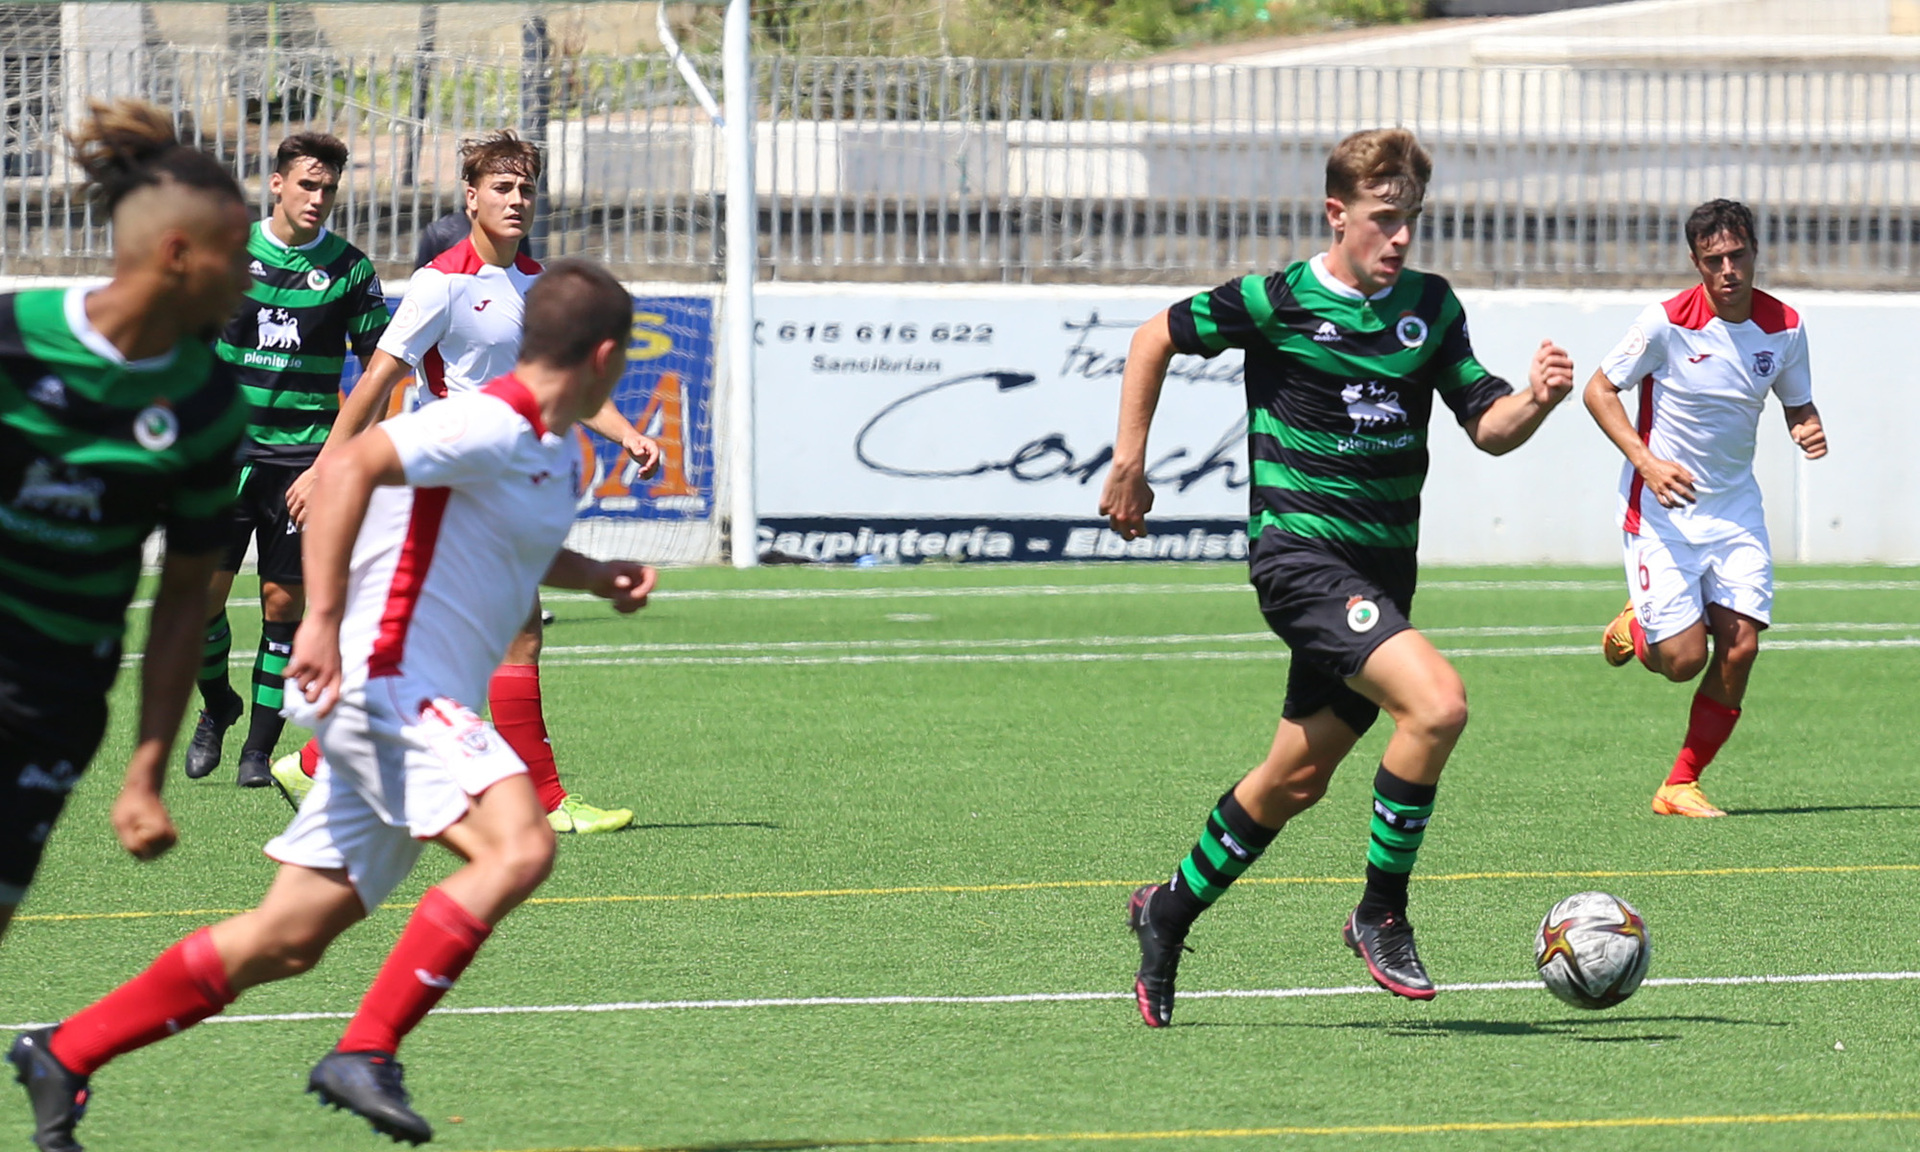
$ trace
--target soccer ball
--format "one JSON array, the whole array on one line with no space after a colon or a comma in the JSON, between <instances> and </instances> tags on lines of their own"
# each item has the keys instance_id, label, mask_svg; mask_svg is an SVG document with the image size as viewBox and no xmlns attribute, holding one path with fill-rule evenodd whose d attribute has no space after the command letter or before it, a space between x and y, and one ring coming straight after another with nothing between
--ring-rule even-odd
<instances>
[{"instance_id":1,"label":"soccer ball","mask_svg":"<svg viewBox=\"0 0 1920 1152\"><path fill-rule=\"evenodd\" d=\"M1645 922L1633 907L1617 897L1603 892L1582 892L1562 900L1550 909L1537 932L1535 957L1539 975L1552 995L1573 1006L1597 1010L1623 1003L1640 986L1650 963L1650 943Z\"/></svg>"}]
</instances>

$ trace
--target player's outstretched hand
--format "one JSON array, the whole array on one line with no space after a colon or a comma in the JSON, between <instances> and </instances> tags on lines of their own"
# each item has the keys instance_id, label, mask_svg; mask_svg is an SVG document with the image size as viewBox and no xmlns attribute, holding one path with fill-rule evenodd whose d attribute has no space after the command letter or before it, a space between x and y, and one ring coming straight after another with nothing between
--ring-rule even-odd
<instances>
[{"instance_id":1,"label":"player's outstretched hand","mask_svg":"<svg viewBox=\"0 0 1920 1152\"><path fill-rule=\"evenodd\" d=\"M296 527L304 528L306 522L311 494L315 479L315 470L310 466L291 481L286 492L286 503L291 521Z\"/></svg>"},{"instance_id":2,"label":"player's outstretched hand","mask_svg":"<svg viewBox=\"0 0 1920 1152\"><path fill-rule=\"evenodd\" d=\"M1130 468L1123 470L1117 467L1111 470L1103 488L1099 512L1109 518L1111 529L1128 541L1146 535L1145 517L1153 508L1154 494L1142 472Z\"/></svg>"},{"instance_id":3,"label":"player's outstretched hand","mask_svg":"<svg viewBox=\"0 0 1920 1152\"><path fill-rule=\"evenodd\" d=\"M140 787L122 789L112 808L111 821L122 846L137 859L144 861L157 859L177 843L178 835L163 801L155 792Z\"/></svg>"},{"instance_id":4,"label":"player's outstretched hand","mask_svg":"<svg viewBox=\"0 0 1920 1152\"><path fill-rule=\"evenodd\" d=\"M632 561L611 561L603 564L601 572L589 589L594 595L610 600L618 612L631 613L644 607L657 582L657 573L654 568Z\"/></svg>"},{"instance_id":5,"label":"player's outstretched hand","mask_svg":"<svg viewBox=\"0 0 1920 1152\"><path fill-rule=\"evenodd\" d=\"M1816 416L1810 419L1791 426L1789 430L1791 438L1809 460L1820 459L1827 454L1828 448L1823 426L1820 419Z\"/></svg>"},{"instance_id":6,"label":"player's outstretched hand","mask_svg":"<svg viewBox=\"0 0 1920 1152\"><path fill-rule=\"evenodd\" d=\"M659 472L662 459L662 451L657 441L650 437L636 433L623 444L624 450L638 466L638 474L640 479L651 479Z\"/></svg>"},{"instance_id":7,"label":"player's outstretched hand","mask_svg":"<svg viewBox=\"0 0 1920 1152\"><path fill-rule=\"evenodd\" d=\"M1695 503L1697 498L1694 489L1694 478L1688 469L1676 463L1651 457L1644 466L1637 468L1641 477L1663 507L1673 508L1685 503Z\"/></svg>"},{"instance_id":8,"label":"player's outstretched hand","mask_svg":"<svg viewBox=\"0 0 1920 1152\"><path fill-rule=\"evenodd\" d=\"M1530 366L1529 381L1535 403L1545 406L1555 405L1571 392L1574 384L1574 364L1568 353L1548 339L1543 339L1536 350Z\"/></svg>"},{"instance_id":9,"label":"player's outstretched hand","mask_svg":"<svg viewBox=\"0 0 1920 1152\"><path fill-rule=\"evenodd\" d=\"M338 623L331 624L310 613L301 623L296 633L292 655L283 675L298 684L305 708L296 703L293 712L297 721L307 726L329 714L338 699L342 675Z\"/></svg>"}]
</instances>

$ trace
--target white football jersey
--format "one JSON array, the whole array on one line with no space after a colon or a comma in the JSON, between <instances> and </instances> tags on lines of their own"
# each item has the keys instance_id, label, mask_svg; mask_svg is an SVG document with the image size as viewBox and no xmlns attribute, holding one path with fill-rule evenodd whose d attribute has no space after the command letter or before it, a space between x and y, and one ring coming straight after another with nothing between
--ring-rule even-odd
<instances>
[{"instance_id":1,"label":"white football jersey","mask_svg":"<svg viewBox=\"0 0 1920 1152\"><path fill-rule=\"evenodd\" d=\"M526 386L510 374L477 391L465 392L379 424L396 448L409 486L376 488L352 552L346 610L341 628L342 694L349 699L372 679L395 676L476 709L485 702L488 681L535 602L536 589L566 538L575 516L581 460L577 443L548 431Z\"/></svg>"},{"instance_id":2,"label":"white football jersey","mask_svg":"<svg viewBox=\"0 0 1920 1152\"><path fill-rule=\"evenodd\" d=\"M1706 544L1744 532L1765 532L1761 491L1752 470L1757 428L1769 390L1787 407L1812 402L1805 334L1796 311L1756 289L1749 321L1729 325L1716 316L1702 286L1698 286L1643 311L1623 339L1601 362L1606 379L1624 392L1638 389L1638 433L1655 457L1682 465L1693 475L1697 503L1664 509L1631 464L1624 465L1620 482L1620 525L1626 533Z\"/></svg>"},{"instance_id":3,"label":"white football jersey","mask_svg":"<svg viewBox=\"0 0 1920 1152\"><path fill-rule=\"evenodd\" d=\"M468 237L414 273L399 308L377 347L414 367L432 397L479 389L487 382L510 372L517 360L523 331L525 294L542 267L522 251L508 267L485 264Z\"/></svg>"}]
</instances>

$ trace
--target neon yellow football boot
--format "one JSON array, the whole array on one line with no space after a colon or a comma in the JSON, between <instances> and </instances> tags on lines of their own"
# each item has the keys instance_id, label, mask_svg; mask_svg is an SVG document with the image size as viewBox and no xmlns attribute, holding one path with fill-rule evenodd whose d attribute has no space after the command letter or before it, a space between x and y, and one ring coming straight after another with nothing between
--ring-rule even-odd
<instances>
[{"instance_id":1,"label":"neon yellow football boot","mask_svg":"<svg viewBox=\"0 0 1920 1152\"><path fill-rule=\"evenodd\" d=\"M549 825L558 833L592 834L616 831L625 827L633 821L633 811L624 808L602 809L589 804L572 794L567 794L559 807L548 813Z\"/></svg>"},{"instance_id":2,"label":"neon yellow football boot","mask_svg":"<svg viewBox=\"0 0 1920 1152\"><path fill-rule=\"evenodd\" d=\"M301 753L297 750L274 761L270 769L272 782L291 806L297 810L313 787L314 781L301 770Z\"/></svg>"}]
</instances>

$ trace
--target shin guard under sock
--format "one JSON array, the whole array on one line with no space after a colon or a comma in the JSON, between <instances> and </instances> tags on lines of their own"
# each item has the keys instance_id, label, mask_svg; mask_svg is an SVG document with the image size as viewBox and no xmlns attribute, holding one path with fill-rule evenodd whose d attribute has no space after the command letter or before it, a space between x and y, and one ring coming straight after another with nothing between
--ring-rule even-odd
<instances>
[{"instance_id":1,"label":"shin guard under sock","mask_svg":"<svg viewBox=\"0 0 1920 1152\"><path fill-rule=\"evenodd\" d=\"M49 1050L69 1071L86 1077L115 1057L161 1040L220 1012L236 998L208 929L203 928L162 953L145 971L59 1025L49 1044Z\"/></svg>"},{"instance_id":2,"label":"shin guard under sock","mask_svg":"<svg viewBox=\"0 0 1920 1152\"><path fill-rule=\"evenodd\" d=\"M1374 783L1371 840L1367 855L1366 886L1357 911L1363 920L1374 922L1388 914L1405 915L1409 878L1433 810L1437 787L1410 783L1394 775L1382 764L1377 770Z\"/></svg>"},{"instance_id":3,"label":"shin guard under sock","mask_svg":"<svg viewBox=\"0 0 1920 1152\"><path fill-rule=\"evenodd\" d=\"M1243 808L1231 789L1216 803L1196 844L1149 906L1154 930L1164 937L1183 938L1194 920L1211 905L1257 860L1279 831L1261 825Z\"/></svg>"},{"instance_id":4,"label":"shin guard under sock","mask_svg":"<svg viewBox=\"0 0 1920 1152\"><path fill-rule=\"evenodd\" d=\"M262 626L262 635L254 667L252 683L252 707L247 735L242 752L258 751L270 756L284 729L285 721L280 712L284 699L285 670L290 660L293 641L300 622L265 621Z\"/></svg>"},{"instance_id":5,"label":"shin guard under sock","mask_svg":"<svg viewBox=\"0 0 1920 1152\"><path fill-rule=\"evenodd\" d=\"M439 888L434 886L422 898L338 1044L338 1051L395 1053L401 1041L440 1000L467 967L492 930Z\"/></svg>"}]
</instances>

